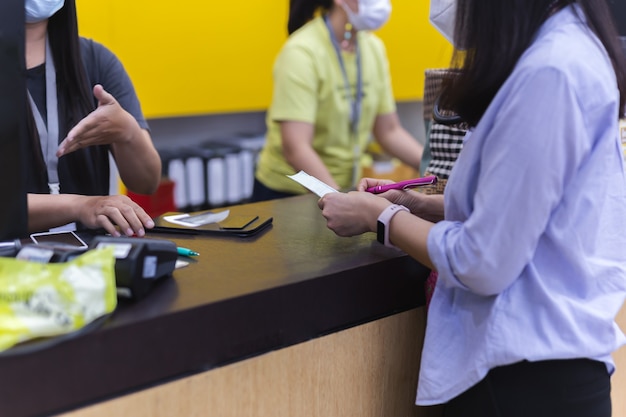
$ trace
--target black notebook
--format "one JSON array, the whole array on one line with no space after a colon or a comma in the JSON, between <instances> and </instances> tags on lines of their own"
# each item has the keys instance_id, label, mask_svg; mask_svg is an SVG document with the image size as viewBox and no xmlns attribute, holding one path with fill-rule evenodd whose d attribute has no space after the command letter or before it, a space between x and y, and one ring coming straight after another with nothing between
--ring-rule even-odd
<instances>
[{"instance_id":1,"label":"black notebook","mask_svg":"<svg viewBox=\"0 0 626 417\"><path fill-rule=\"evenodd\" d=\"M186 213L180 212L169 212L155 218L155 227L150 231L161 232L191 234L227 235L243 237L252 236L272 225L273 218L260 216L252 213L242 213L238 212L234 213L227 209L218 209Z\"/></svg>"}]
</instances>

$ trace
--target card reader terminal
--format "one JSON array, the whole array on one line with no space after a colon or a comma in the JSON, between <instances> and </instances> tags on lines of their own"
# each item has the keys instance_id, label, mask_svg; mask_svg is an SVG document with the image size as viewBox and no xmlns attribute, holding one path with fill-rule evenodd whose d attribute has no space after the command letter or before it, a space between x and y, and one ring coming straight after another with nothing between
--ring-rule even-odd
<instances>
[{"instance_id":1,"label":"card reader terminal","mask_svg":"<svg viewBox=\"0 0 626 417\"><path fill-rule=\"evenodd\" d=\"M115 265L116 284L118 291L118 295L138 299L146 295L158 281L172 276L178 256L177 248L174 242L168 240L147 238L95 236L88 246L92 249L106 247L113 247L116 260Z\"/></svg>"}]
</instances>

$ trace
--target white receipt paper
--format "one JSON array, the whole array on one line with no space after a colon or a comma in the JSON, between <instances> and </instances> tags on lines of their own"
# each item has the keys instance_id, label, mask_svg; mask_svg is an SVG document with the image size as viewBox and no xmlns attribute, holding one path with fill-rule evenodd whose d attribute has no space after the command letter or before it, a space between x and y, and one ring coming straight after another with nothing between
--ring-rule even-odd
<instances>
[{"instance_id":1,"label":"white receipt paper","mask_svg":"<svg viewBox=\"0 0 626 417\"><path fill-rule=\"evenodd\" d=\"M326 194L332 192L339 192L328 185L315 177L308 174L303 171L299 171L299 172L293 175L288 175L288 177L297 182L312 192L316 194L320 197L322 197Z\"/></svg>"}]
</instances>

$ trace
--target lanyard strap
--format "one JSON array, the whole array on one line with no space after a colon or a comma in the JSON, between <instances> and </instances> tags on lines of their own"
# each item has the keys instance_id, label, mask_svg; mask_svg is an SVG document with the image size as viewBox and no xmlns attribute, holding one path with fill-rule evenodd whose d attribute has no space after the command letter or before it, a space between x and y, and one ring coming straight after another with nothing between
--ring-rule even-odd
<instances>
[{"instance_id":1,"label":"lanyard strap","mask_svg":"<svg viewBox=\"0 0 626 417\"><path fill-rule=\"evenodd\" d=\"M357 81L356 92L354 96L351 91L350 84L342 54L340 45L330 24L328 16L324 16L324 20L329 31L331 40L335 50L342 73L344 80L344 85L350 104L350 126L353 133L358 133L358 125L361 114L361 106L363 94L363 89L362 70L360 49L358 43L355 38L357 74Z\"/></svg>"},{"instance_id":2,"label":"lanyard strap","mask_svg":"<svg viewBox=\"0 0 626 417\"><path fill-rule=\"evenodd\" d=\"M335 35L329 20L328 15L324 15L324 20L329 32L332 43L335 50L344 80L344 86L350 105L350 132L353 137L354 142L353 155L353 167L352 184L355 185L359 175L360 169L361 150L359 140L358 128L361 115L362 107L363 87L361 54L357 39L355 37L355 46L357 73L357 82L355 95L353 95L351 89L344 60L342 54L340 45Z\"/></svg>"},{"instance_id":3,"label":"lanyard strap","mask_svg":"<svg viewBox=\"0 0 626 417\"><path fill-rule=\"evenodd\" d=\"M57 169L58 161L56 154L59 142L58 100L57 95L55 66L49 42L46 38L46 54L45 67L47 127L41 114L29 91L28 96L35 120L36 125L40 140L40 144L47 170L48 183L51 194L59 194L60 187Z\"/></svg>"}]
</instances>

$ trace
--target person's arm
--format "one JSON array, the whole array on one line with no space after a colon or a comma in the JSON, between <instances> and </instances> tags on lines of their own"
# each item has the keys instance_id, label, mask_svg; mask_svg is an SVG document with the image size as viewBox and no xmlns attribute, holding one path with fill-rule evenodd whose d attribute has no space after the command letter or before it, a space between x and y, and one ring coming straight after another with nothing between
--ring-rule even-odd
<instances>
[{"instance_id":1,"label":"person's arm","mask_svg":"<svg viewBox=\"0 0 626 417\"><path fill-rule=\"evenodd\" d=\"M144 129L138 129L127 142L119 142L112 145L112 150L119 172L121 178L127 188L134 192L142 194L151 194L156 191L160 181L161 175L161 159L153 145L151 137L148 131ZM137 155L143 156L137 159Z\"/></svg>"},{"instance_id":2,"label":"person's arm","mask_svg":"<svg viewBox=\"0 0 626 417\"><path fill-rule=\"evenodd\" d=\"M406 212L398 212L391 220L389 225L390 229L389 233L391 242L395 246L399 248L425 266L431 269L436 269L432 261L428 252L428 236L434 223L428 221Z\"/></svg>"},{"instance_id":3,"label":"person's arm","mask_svg":"<svg viewBox=\"0 0 626 417\"><path fill-rule=\"evenodd\" d=\"M138 205L126 196L119 195L115 196L87 196L72 194L28 194L27 198L28 208L28 228L30 232L37 232L77 221L90 228L102 228L112 235L117 237L119 234L145 236L145 228L154 228L154 223L148 214Z\"/></svg>"},{"instance_id":4,"label":"person's arm","mask_svg":"<svg viewBox=\"0 0 626 417\"><path fill-rule=\"evenodd\" d=\"M376 232L378 215L391 203L386 199L366 192L351 192L347 193L328 193L317 202L327 222L327 226L339 236L352 236L368 232ZM390 221L390 229L391 243L402 250L427 267L434 268L428 253L427 246L428 233L434 224L410 213L404 212L398 212Z\"/></svg>"},{"instance_id":5,"label":"person's arm","mask_svg":"<svg viewBox=\"0 0 626 417\"><path fill-rule=\"evenodd\" d=\"M314 133L314 125L306 122L284 121L280 123L283 152L286 160L293 168L296 172L302 170L324 182L335 189L339 189L338 185L333 178L318 154L313 148L312 144Z\"/></svg>"},{"instance_id":6,"label":"person's arm","mask_svg":"<svg viewBox=\"0 0 626 417\"><path fill-rule=\"evenodd\" d=\"M134 192L145 194L151 194L156 190L161 176L161 161L148 132L140 127L134 117L122 108L114 97L103 89L102 85L96 85L93 90L94 95L98 100L98 108L82 120L72 129L59 147L56 155L60 157L83 147L106 144L110 144L122 179L127 187Z\"/></svg>"},{"instance_id":7,"label":"person's arm","mask_svg":"<svg viewBox=\"0 0 626 417\"><path fill-rule=\"evenodd\" d=\"M376 139L385 151L390 155L397 158L408 165L419 171L423 150L423 145L416 140L410 133L403 128L396 112L382 114L377 116L374 124L373 133Z\"/></svg>"}]
</instances>

